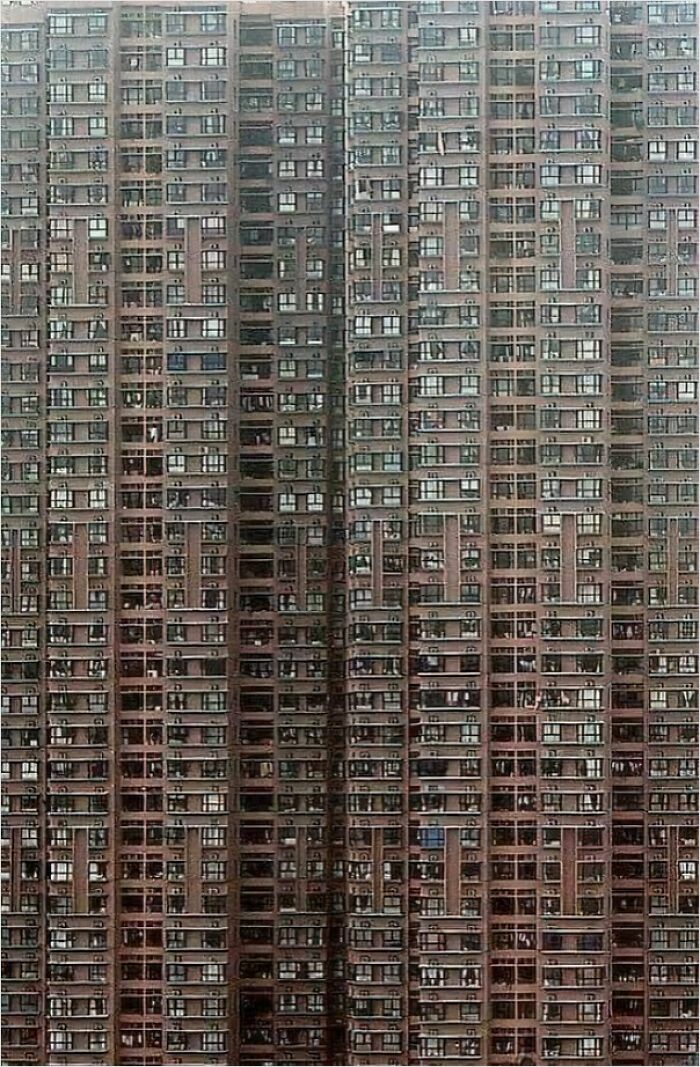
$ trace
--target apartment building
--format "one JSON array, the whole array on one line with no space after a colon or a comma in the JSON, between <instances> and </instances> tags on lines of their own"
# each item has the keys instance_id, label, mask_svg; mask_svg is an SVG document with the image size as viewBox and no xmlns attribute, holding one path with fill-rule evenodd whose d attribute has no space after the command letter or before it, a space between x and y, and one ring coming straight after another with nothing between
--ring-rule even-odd
<instances>
[{"instance_id":1,"label":"apartment building","mask_svg":"<svg viewBox=\"0 0 700 1067\"><path fill-rule=\"evenodd\" d=\"M695 3L582 0L291 0L197 3L7 3L2 33L4 145L3 166L3 897L4 1057L7 1064L352 1064L689 1064L697 1062L697 32Z\"/></svg>"}]
</instances>

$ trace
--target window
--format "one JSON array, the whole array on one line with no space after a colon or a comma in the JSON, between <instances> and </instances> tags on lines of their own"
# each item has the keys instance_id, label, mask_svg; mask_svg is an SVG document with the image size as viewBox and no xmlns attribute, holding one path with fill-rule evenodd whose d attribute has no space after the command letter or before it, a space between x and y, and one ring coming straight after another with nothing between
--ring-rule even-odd
<instances>
[{"instance_id":1,"label":"window","mask_svg":"<svg viewBox=\"0 0 700 1067\"><path fill-rule=\"evenodd\" d=\"M599 80L601 73L601 60L581 59L574 62L574 75L576 80Z\"/></svg>"},{"instance_id":2,"label":"window","mask_svg":"<svg viewBox=\"0 0 700 1067\"><path fill-rule=\"evenodd\" d=\"M307 112L323 110L324 102L324 93L313 91L304 94L304 110Z\"/></svg>"},{"instance_id":3,"label":"window","mask_svg":"<svg viewBox=\"0 0 700 1067\"><path fill-rule=\"evenodd\" d=\"M419 175L420 187L425 188L440 187L444 185L444 168L440 167L425 167L420 169Z\"/></svg>"},{"instance_id":4,"label":"window","mask_svg":"<svg viewBox=\"0 0 700 1067\"><path fill-rule=\"evenodd\" d=\"M558 268L545 268L540 271L540 287L544 290L556 290L560 288L560 276Z\"/></svg>"},{"instance_id":5,"label":"window","mask_svg":"<svg viewBox=\"0 0 700 1067\"><path fill-rule=\"evenodd\" d=\"M597 185L601 184L602 176L602 166L593 164L580 164L575 167L575 172L574 179L576 184L589 185Z\"/></svg>"},{"instance_id":6,"label":"window","mask_svg":"<svg viewBox=\"0 0 700 1067\"><path fill-rule=\"evenodd\" d=\"M476 187L479 183L479 167L474 165L469 165L459 167L459 185L463 187Z\"/></svg>"},{"instance_id":7,"label":"window","mask_svg":"<svg viewBox=\"0 0 700 1067\"><path fill-rule=\"evenodd\" d=\"M442 255L443 249L443 238L438 236L425 236L419 238L419 252L421 256L437 256Z\"/></svg>"},{"instance_id":8,"label":"window","mask_svg":"<svg viewBox=\"0 0 700 1067\"><path fill-rule=\"evenodd\" d=\"M594 47L600 44L601 29L597 26L584 26L575 26L574 39L575 44L587 47Z\"/></svg>"},{"instance_id":9,"label":"window","mask_svg":"<svg viewBox=\"0 0 700 1067\"><path fill-rule=\"evenodd\" d=\"M49 1041L49 1050L59 1052L70 1051L73 1047L73 1034L68 1032L50 1030L48 1033Z\"/></svg>"},{"instance_id":10,"label":"window","mask_svg":"<svg viewBox=\"0 0 700 1067\"><path fill-rule=\"evenodd\" d=\"M225 217L210 216L201 219L201 232L203 238L219 237L225 235L226 231L226 221ZM184 258L180 269L184 269Z\"/></svg>"},{"instance_id":11,"label":"window","mask_svg":"<svg viewBox=\"0 0 700 1067\"><path fill-rule=\"evenodd\" d=\"M60 104L65 103L72 103L74 96L74 86L70 84L49 85L49 93L50 103Z\"/></svg>"},{"instance_id":12,"label":"window","mask_svg":"<svg viewBox=\"0 0 700 1067\"><path fill-rule=\"evenodd\" d=\"M166 67L183 67L185 64L185 52L184 47L178 45L178 46L166 47L165 63Z\"/></svg>"},{"instance_id":13,"label":"window","mask_svg":"<svg viewBox=\"0 0 700 1067\"><path fill-rule=\"evenodd\" d=\"M208 46L200 49L200 64L203 66L214 66L221 67L226 65L226 55L227 51L224 46Z\"/></svg>"},{"instance_id":14,"label":"window","mask_svg":"<svg viewBox=\"0 0 700 1067\"><path fill-rule=\"evenodd\" d=\"M199 14L200 32L215 34L224 33L226 28L226 14L223 12L211 12L209 13Z\"/></svg>"},{"instance_id":15,"label":"window","mask_svg":"<svg viewBox=\"0 0 700 1067\"><path fill-rule=\"evenodd\" d=\"M225 330L226 324L225 320L213 319L206 319L202 321L201 337L209 339L219 339L225 337Z\"/></svg>"},{"instance_id":16,"label":"window","mask_svg":"<svg viewBox=\"0 0 700 1067\"><path fill-rule=\"evenodd\" d=\"M100 218L88 218L88 238L94 240L103 240L107 238L108 232L108 224L106 219Z\"/></svg>"},{"instance_id":17,"label":"window","mask_svg":"<svg viewBox=\"0 0 700 1067\"><path fill-rule=\"evenodd\" d=\"M543 186L555 186L560 184L560 169L559 165L553 164L549 164L540 166L540 184Z\"/></svg>"},{"instance_id":18,"label":"window","mask_svg":"<svg viewBox=\"0 0 700 1067\"><path fill-rule=\"evenodd\" d=\"M224 1052L226 1049L226 1033L222 1032L218 1032L210 1033L206 1032L202 1034L202 1052Z\"/></svg>"},{"instance_id":19,"label":"window","mask_svg":"<svg viewBox=\"0 0 700 1067\"><path fill-rule=\"evenodd\" d=\"M284 179L291 179L296 178L296 172L297 164L295 160L282 160L278 162L278 177Z\"/></svg>"},{"instance_id":20,"label":"window","mask_svg":"<svg viewBox=\"0 0 700 1067\"><path fill-rule=\"evenodd\" d=\"M225 965L222 963L206 963L201 966L201 982L224 982Z\"/></svg>"},{"instance_id":21,"label":"window","mask_svg":"<svg viewBox=\"0 0 700 1067\"><path fill-rule=\"evenodd\" d=\"M226 268L226 253L215 249L212 250L208 249L201 253L201 260L202 270L212 270L210 271L223 270Z\"/></svg>"},{"instance_id":22,"label":"window","mask_svg":"<svg viewBox=\"0 0 700 1067\"><path fill-rule=\"evenodd\" d=\"M419 206L419 217L421 222L428 223L438 223L442 221L444 216L444 205L438 201L434 202L421 203Z\"/></svg>"},{"instance_id":23,"label":"window","mask_svg":"<svg viewBox=\"0 0 700 1067\"><path fill-rule=\"evenodd\" d=\"M48 31L49 35L57 36L61 35L70 36L74 35L75 17L67 15L54 15L49 17L48 22Z\"/></svg>"},{"instance_id":24,"label":"window","mask_svg":"<svg viewBox=\"0 0 700 1067\"><path fill-rule=\"evenodd\" d=\"M68 882L72 881L73 875L73 865L71 861L53 861L49 863L49 880L55 882Z\"/></svg>"},{"instance_id":25,"label":"window","mask_svg":"<svg viewBox=\"0 0 700 1067\"><path fill-rule=\"evenodd\" d=\"M278 196L278 211L282 213L294 213L297 209L297 197L296 193L280 193Z\"/></svg>"}]
</instances>

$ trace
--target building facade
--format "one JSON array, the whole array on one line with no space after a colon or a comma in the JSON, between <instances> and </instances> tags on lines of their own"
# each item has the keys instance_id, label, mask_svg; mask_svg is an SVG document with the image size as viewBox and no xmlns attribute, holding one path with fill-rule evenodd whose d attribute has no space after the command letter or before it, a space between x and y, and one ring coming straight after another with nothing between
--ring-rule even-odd
<instances>
[{"instance_id":1,"label":"building facade","mask_svg":"<svg viewBox=\"0 0 700 1067\"><path fill-rule=\"evenodd\" d=\"M276 3L7 3L3 21L3 779L3 1046L7 1064L537 1064L689 1064L697 1062L697 6L640 0L282 0Z\"/></svg>"}]
</instances>

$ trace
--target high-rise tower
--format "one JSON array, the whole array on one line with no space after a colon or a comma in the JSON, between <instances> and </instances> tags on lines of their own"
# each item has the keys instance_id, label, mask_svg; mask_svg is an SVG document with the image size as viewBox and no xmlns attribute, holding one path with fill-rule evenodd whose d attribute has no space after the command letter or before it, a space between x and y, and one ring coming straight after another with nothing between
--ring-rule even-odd
<instances>
[{"instance_id":1,"label":"high-rise tower","mask_svg":"<svg viewBox=\"0 0 700 1067\"><path fill-rule=\"evenodd\" d=\"M6 3L3 22L3 507L4 1061L11 1065L332 1064L692 1064L697 1054L697 32L695 3L580 0L239 0L233 3Z\"/></svg>"}]
</instances>

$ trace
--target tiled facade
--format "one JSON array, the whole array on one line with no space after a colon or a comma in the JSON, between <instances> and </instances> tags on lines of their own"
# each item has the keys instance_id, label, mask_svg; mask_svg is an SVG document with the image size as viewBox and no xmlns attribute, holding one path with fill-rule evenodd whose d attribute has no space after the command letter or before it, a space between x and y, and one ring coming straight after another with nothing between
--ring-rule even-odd
<instances>
[{"instance_id":1,"label":"tiled facade","mask_svg":"<svg viewBox=\"0 0 700 1067\"><path fill-rule=\"evenodd\" d=\"M3 29L3 506L4 1062L15 1065L318 1064L689 1064L697 1062L697 35L695 3L579 0L337 0L211 4L6 4Z\"/></svg>"}]
</instances>

